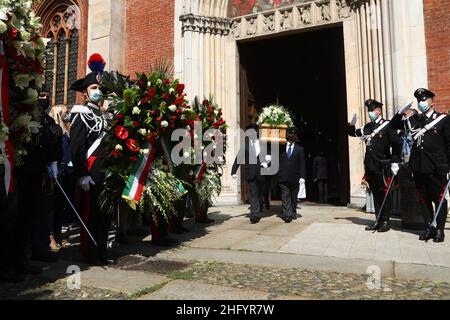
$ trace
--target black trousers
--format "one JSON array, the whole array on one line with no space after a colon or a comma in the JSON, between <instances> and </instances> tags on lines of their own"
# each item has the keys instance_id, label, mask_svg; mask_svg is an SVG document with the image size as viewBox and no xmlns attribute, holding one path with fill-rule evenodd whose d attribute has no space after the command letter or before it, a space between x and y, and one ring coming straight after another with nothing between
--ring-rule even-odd
<instances>
[{"instance_id":1,"label":"black trousers","mask_svg":"<svg viewBox=\"0 0 450 320\"><path fill-rule=\"evenodd\" d=\"M297 213L297 208L299 188L299 183L287 182L281 182L279 183L281 194L283 218L291 218L296 217Z\"/></svg>"},{"instance_id":2,"label":"black trousers","mask_svg":"<svg viewBox=\"0 0 450 320\"><path fill-rule=\"evenodd\" d=\"M327 180L318 180L317 182L319 201L320 203L324 203L328 202L328 185Z\"/></svg>"},{"instance_id":3,"label":"black trousers","mask_svg":"<svg viewBox=\"0 0 450 320\"><path fill-rule=\"evenodd\" d=\"M447 183L447 179L445 175L441 175L436 173L432 174L426 174L415 172L414 177L416 186L419 193L419 200L421 204L424 217L424 221L428 224L432 222L434 215L433 202L437 211L437 209ZM445 199L439 213L437 220L437 229L444 230L448 212L447 202Z\"/></svg>"},{"instance_id":4,"label":"black trousers","mask_svg":"<svg viewBox=\"0 0 450 320\"><path fill-rule=\"evenodd\" d=\"M183 222L185 217L187 206L188 195L186 193L175 205L175 207L176 211L173 218L173 224L172 222L173 231L177 232L181 231Z\"/></svg>"},{"instance_id":5,"label":"black trousers","mask_svg":"<svg viewBox=\"0 0 450 320\"><path fill-rule=\"evenodd\" d=\"M385 191L386 187L383 172L381 169L377 171L366 170L366 175L367 181L372 192L374 200L375 212L377 219L380 211L385 195ZM385 221L389 221L390 215L390 208L388 208L388 203L387 201L384 207L382 213L381 211L381 216L379 220L381 222Z\"/></svg>"},{"instance_id":6,"label":"black trousers","mask_svg":"<svg viewBox=\"0 0 450 320\"><path fill-rule=\"evenodd\" d=\"M81 225L82 257L90 263L96 263L107 258L107 253L109 230L111 219L108 214L101 212L100 204L98 200L101 189L101 183L98 183L94 186L90 185L90 192L87 193L81 192L83 214L83 220L97 243L98 249L95 245Z\"/></svg>"}]
</instances>

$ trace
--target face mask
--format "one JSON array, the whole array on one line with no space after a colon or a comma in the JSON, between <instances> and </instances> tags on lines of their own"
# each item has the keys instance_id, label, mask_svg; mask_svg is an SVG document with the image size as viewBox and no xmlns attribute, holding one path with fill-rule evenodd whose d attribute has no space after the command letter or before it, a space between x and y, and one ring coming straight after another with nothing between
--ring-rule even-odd
<instances>
[{"instance_id":1,"label":"face mask","mask_svg":"<svg viewBox=\"0 0 450 320\"><path fill-rule=\"evenodd\" d=\"M102 95L101 91L97 89L98 90L92 90L89 95L89 98L90 102L97 104L98 103L102 100Z\"/></svg>"},{"instance_id":2,"label":"face mask","mask_svg":"<svg viewBox=\"0 0 450 320\"><path fill-rule=\"evenodd\" d=\"M370 112L369 113L369 118L373 121L377 120L379 116L378 115L378 114L372 111Z\"/></svg>"},{"instance_id":3,"label":"face mask","mask_svg":"<svg viewBox=\"0 0 450 320\"><path fill-rule=\"evenodd\" d=\"M38 103L40 107L41 108L45 110L49 107L49 103L50 104L48 99L40 99L39 98Z\"/></svg>"},{"instance_id":4,"label":"face mask","mask_svg":"<svg viewBox=\"0 0 450 320\"><path fill-rule=\"evenodd\" d=\"M423 113L426 113L430 108L430 106L428 102L426 101L423 101L419 102L418 106L419 110Z\"/></svg>"}]
</instances>

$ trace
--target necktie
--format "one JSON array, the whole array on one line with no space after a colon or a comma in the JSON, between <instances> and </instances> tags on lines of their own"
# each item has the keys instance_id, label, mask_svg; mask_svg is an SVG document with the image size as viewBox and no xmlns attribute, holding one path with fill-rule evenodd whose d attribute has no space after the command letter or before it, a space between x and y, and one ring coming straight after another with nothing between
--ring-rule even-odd
<instances>
[{"instance_id":1,"label":"necktie","mask_svg":"<svg viewBox=\"0 0 450 320\"><path fill-rule=\"evenodd\" d=\"M290 159L292 155L292 144L290 144L288 150L288 159Z\"/></svg>"}]
</instances>

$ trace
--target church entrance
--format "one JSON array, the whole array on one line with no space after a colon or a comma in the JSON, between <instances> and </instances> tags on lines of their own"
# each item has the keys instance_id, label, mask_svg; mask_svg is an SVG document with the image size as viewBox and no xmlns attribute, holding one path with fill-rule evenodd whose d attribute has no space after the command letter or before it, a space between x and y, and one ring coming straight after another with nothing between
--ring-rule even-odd
<instances>
[{"instance_id":1,"label":"church entrance","mask_svg":"<svg viewBox=\"0 0 450 320\"><path fill-rule=\"evenodd\" d=\"M348 119L347 110L345 64L343 30L341 26L273 38L247 41L238 43L240 62L241 100L241 122L243 127L255 120L258 112L262 107L275 103L283 105L289 109L295 117L295 124L300 133L300 144L305 148L308 178L306 187L308 201L317 202L318 196L313 175L313 159L318 153L323 152L328 162L328 187L329 203L337 205L347 205L350 201L349 145L346 128ZM279 200L279 192L273 182L272 199ZM244 189L242 195L246 194Z\"/></svg>"}]
</instances>

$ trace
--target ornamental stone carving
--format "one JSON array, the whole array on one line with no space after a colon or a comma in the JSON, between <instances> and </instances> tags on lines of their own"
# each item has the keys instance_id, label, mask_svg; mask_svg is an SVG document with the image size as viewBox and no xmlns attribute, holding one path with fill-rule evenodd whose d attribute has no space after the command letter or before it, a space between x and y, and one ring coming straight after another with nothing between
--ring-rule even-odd
<instances>
[{"instance_id":1,"label":"ornamental stone carving","mask_svg":"<svg viewBox=\"0 0 450 320\"><path fill-rule=\"evenodd\" d=\"M229 19L225 18L210 17L190 14L180 16L180 20L182 23L182 32L196 32L200 33L218 35L222 35L226 36L230 34L231 28L233 21ZM235 38L239 34L234 33Z\"/></svg>"}]
</instances>

